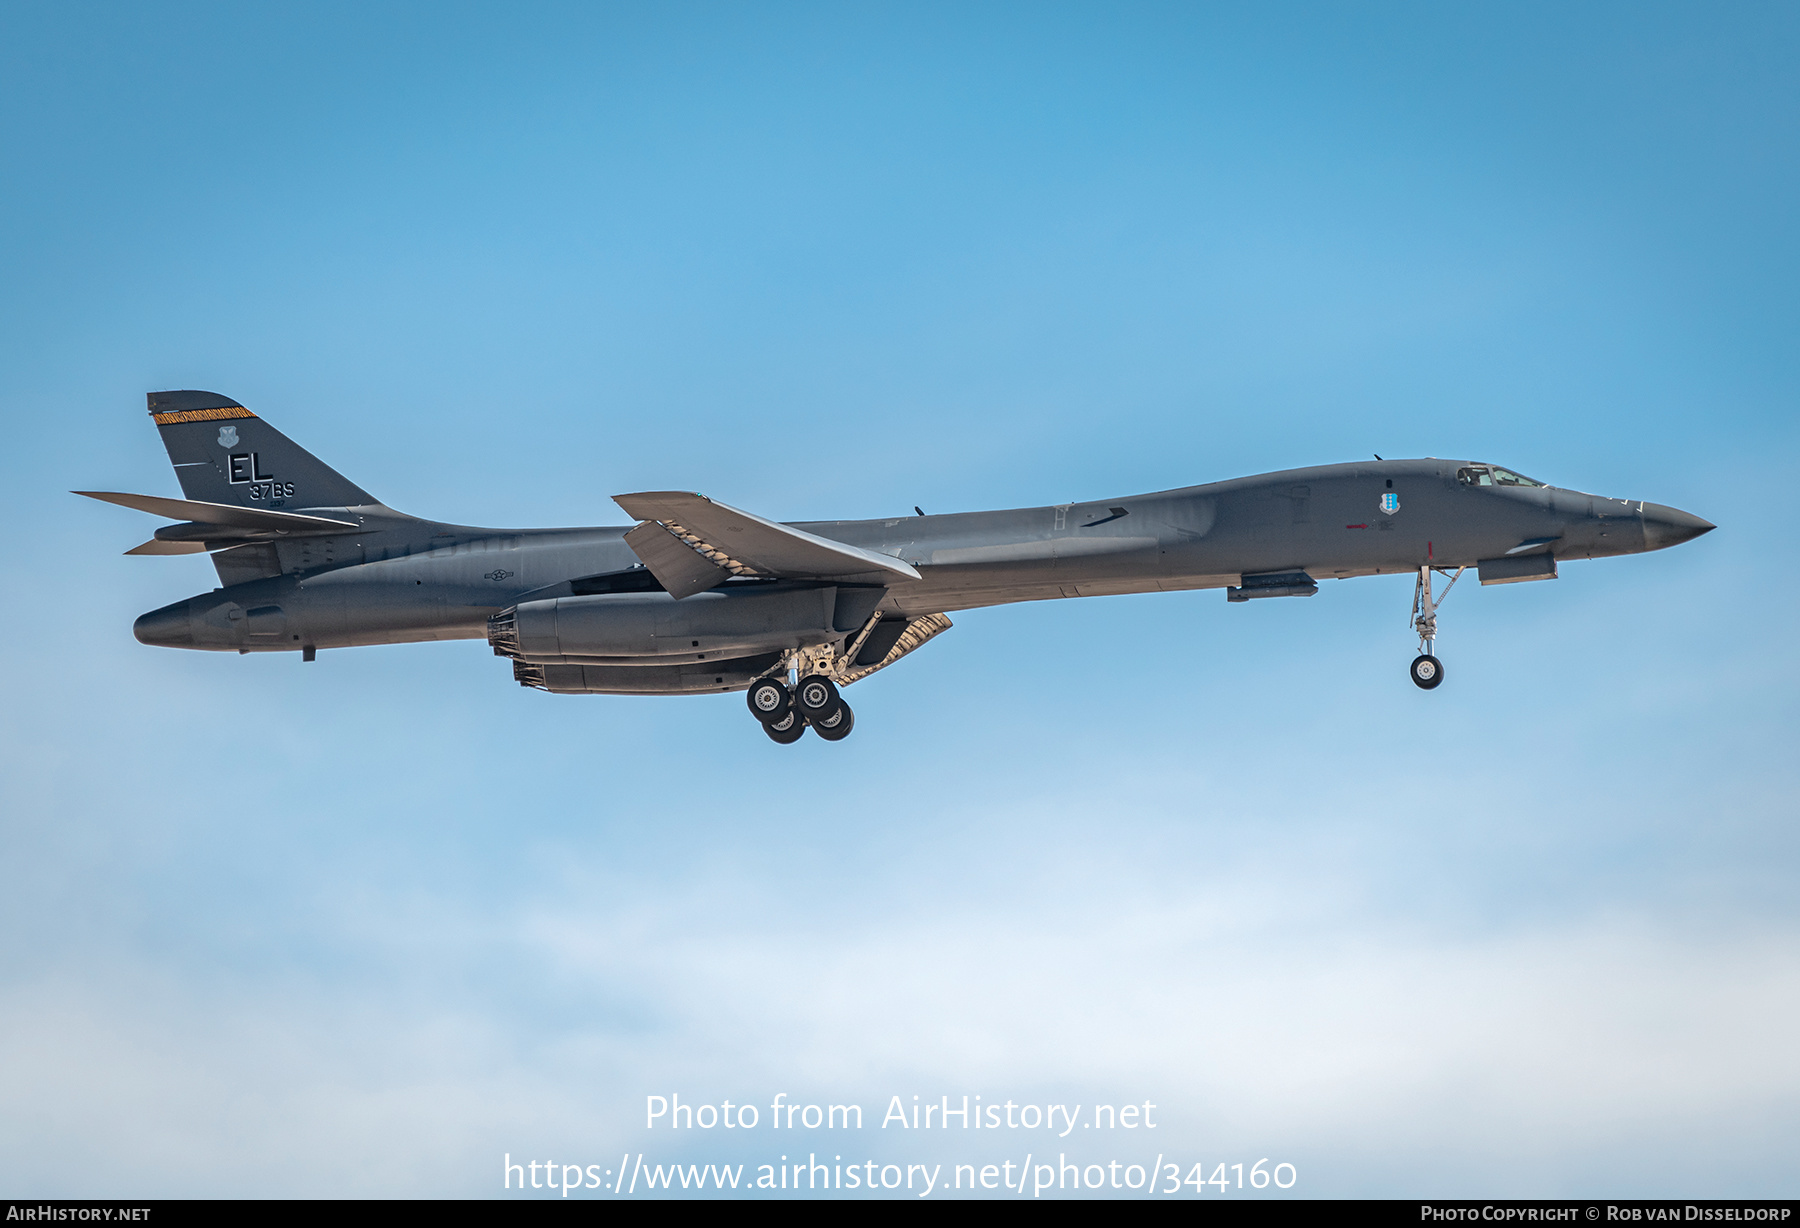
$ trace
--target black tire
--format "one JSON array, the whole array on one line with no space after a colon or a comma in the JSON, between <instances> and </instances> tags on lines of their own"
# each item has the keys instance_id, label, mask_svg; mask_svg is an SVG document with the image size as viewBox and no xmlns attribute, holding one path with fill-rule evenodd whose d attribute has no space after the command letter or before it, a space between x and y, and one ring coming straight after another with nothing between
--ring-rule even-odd
<instances>
[{"instance_id":1,"label":"black tire","mask_svg":"<svg viewBox=\"0 0 1800 1228\"><path fill-rule=\"evenodd\" d=\"M764 724L764 729L771 740L784 745L796 742L803 737L808 724L798 713L790 712L779 721Z\"/></svg>"},{"instance_id":2,"label":"black tire","mask_svg":"<svg viewBox=\"0 0 1800 1228\"><path fill-rule=\"evenodd\" d=\"M836 687L829 679L820 675L811 675L800 680L794 692L794 703L796 710L810 721L817 722L823 719L829 719L842 702Z\"/></svg>"},{"instance_id":3,"label":"black tire","mask_svg":"<svg viewBox=\"0 0 1800 1228\"><path fill-rule=\"evenodd\" d=\"M1410 675L1415 685L1426 690L1433 689L1440 685L1444 677L1444 669L1442 663L1434 655L1422 654L1415 658L1410 667Z\"/></svg>"},{"instance_id":4,"label":"black tire","mask_svg":"<svg viewBox=\"0 0 1800 1228\"><path fill-rule=\"evenodd\" d=\"M746 692L748 706L753 715L765 725L779 721L791 711L792 697L785 685L776 678L765 678L753 683Z\"/></svg>"},{"instance_id":5,"label":"black tire","mask_svg":"<svg viewBox=\"0 0 1800 1228\"><path fill-rule=\"evenodd\" d=\"M815 733L823 739L835 742L848 736L854 727L854 715L850 706L840 700L837 713L823 721L810 721Z\"/></svg>"}]
</instances>

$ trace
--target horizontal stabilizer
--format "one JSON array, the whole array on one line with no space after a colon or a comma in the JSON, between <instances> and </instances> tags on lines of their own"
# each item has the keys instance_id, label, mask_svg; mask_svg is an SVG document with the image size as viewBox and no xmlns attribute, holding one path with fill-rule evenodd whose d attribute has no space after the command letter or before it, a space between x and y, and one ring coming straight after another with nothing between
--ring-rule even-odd
<instances>
[{"instance_id":1,"label":"horizontal stabilizer","mask_svg":"<svg viewBox=\"0 0 1800 1228\"><path fill-rule=\"evenodd\" d=\"M113 492L76 491L72 493L156 515L202 523L297 534L313 534L360 530L361 526L355 522L274 510Z\"/></svg>"},{"instance_id":2,"label":"horizontal stabilizer","mask_svg":"<svg viewBox=\"0 0 1800 1228\"><path fill-rule=\"evenodd\" d=\"M885 582L920 579L916 569L894 557L822 538L713 501L691 492L643 492L615 496L615 501L630 515L642 521L655 521L714 564L734 574L803 579L825 579L880 575ZM645 557L644 563L655 571L657 564Z\"/></svg>"},{"instance_id":3,"label":"horizontal stabilizer","mask_svg":"<svg viewBox=\"0 0 1800 1228\"><path fill-rule=\"evenodd\" d=\"M135 556L168 555L178 555L198 553L206 553L208 548L203 542L166 541L154 538L124 553L128 555Z\"/></svg>"}]
</instances>

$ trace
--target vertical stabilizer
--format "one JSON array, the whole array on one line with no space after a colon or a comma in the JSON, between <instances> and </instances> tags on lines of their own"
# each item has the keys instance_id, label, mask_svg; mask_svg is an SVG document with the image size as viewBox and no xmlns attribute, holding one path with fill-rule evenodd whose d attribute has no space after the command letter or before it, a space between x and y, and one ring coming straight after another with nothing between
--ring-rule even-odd
<instances>
[{"instance_id":1,"label":"vertical stabilizer","mask_svg":"<svg viewBox=\"0 0 1800 1228\"><path fill-rule=\"evenodd\" d=\"M149 410L158 428L186 499L256 508L349 507L376 504L377 500L231 399L205 391L187 390L148 393Z\"/></svg>"}]
</instances>

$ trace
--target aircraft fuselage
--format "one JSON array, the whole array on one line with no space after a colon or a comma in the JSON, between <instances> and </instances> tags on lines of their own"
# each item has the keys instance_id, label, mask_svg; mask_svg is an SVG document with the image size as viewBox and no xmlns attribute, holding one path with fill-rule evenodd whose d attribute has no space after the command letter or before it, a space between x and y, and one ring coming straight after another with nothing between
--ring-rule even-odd
<instances>
[{"instance_id":1,"label":"aircraft fuselage","mask_svg":"<svg viewBox=\"0 0 1800 1228\"><path fill-rule=\"evenodd\" d=\"M1458 476L1477 462L1427 459L1364 462L1298 469L1161 492L1022 509L795 524L804 532L903 560L918 570L919 580L887 585L876 608L890 615L923 615L1030 600L1239 586L1254 578L1303 573L1315 580L1473 566L1487 560L1540 556L1562 560L1630 554L1678 543L1713 527L1701 519L1662 505L1608 498L1553 487L1476 485ZM276 651L484 637L494 614L519 604L575 595L585 578L626 575L643 566L624 538L631 526L510 530L450 525L404 517L376 506L304 510L354 519L360 532L269 543L282 572L226 586L146 614L136 623L136 636L147 644L224 651ZM673 602L666 592L619 593L635 601Z\"/></svg>"}]
</instances>

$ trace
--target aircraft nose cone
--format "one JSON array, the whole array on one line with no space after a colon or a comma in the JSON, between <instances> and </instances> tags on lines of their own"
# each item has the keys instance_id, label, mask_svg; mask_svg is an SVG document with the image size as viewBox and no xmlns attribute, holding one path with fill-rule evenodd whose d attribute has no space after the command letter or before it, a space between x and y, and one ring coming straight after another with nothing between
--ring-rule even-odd
<instances>
[{"instance_id":1,"label":"aircraft nose cone","mask_svg":"<svg viewBox=\"0 0 1800 1228\"><path fill-rule=\"evenodd\" d=\"M134 621L133 634L140 643L153 646L194 647L194 640L189 611L189 602L184 600L145 614Z\"/></svg>"},{"instance_id":2,"label":"aircraft nose cone","mask_svg":"<svg viewBox=\"0 0 1800 1228\"><path fill-rule=\"evenodd\" d=\"M1688 541L1714 529L1715 525L1703 519L1675 508L1652 503L1643 503L1642 510L1645 545L1647 549L1660 549Z\"/></svg>"}]
</instances>

